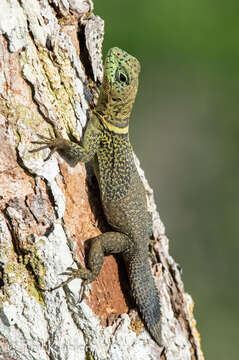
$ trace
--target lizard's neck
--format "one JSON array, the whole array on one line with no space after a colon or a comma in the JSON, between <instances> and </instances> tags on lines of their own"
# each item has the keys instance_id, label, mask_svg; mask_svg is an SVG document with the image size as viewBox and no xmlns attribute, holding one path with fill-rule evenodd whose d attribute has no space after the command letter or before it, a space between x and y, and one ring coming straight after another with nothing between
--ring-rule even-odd
<instances>
[{"instance_id":1,"label":"lizard's neck","mask_svg":"<svg viewBox=\"0 0 239 360\"><path fill-rule=\"evenodd\" d=\"M100 111L95 111L95 113L105 128L107 128L109 131L119 135L122 134L128 134L129 128L129 119L127 118L124 119L119 117L115 118L112 118L109 114L105 114Z\"/></svg>"},{"instance_id":2,"label":"lizard's neck","mask_svg":"<svg viewBox=\"0 0 239 360\"><path fill-rule=\"evenodd\" d=\"M104 92L101 92L99 98L98 103L95 109L95 113L104 125L111 131L118 134L127 134L129 127L129 120L133 104L133 99L130 98L122 100L123 99L117 99L111 98L108 94L107 99Z\"/></svg>"}]
</instances>

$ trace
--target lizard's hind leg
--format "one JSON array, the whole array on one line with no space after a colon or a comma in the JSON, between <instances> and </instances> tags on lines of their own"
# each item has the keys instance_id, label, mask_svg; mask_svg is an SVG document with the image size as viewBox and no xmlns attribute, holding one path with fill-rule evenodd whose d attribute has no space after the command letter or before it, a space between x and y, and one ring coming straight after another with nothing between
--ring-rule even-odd
<instances>
[{"instance_id":1,"label":"lizard's hind leg","mask_svg":"<svg viewBox=\"0 0 239 360\"><path fill-rule=\"evenodd\" d=\"M90 249L87 261L87 268L74 269L70 268L62 274L69 275L69 280L68 278L67 283L76 278L80 278L84 280L84 284L88 284L96 279L102 267L105 255L116 253L121 253L125 251L130 248L130 240L128 236L122 233L118 232L106 232L96 237L91 239Z\"/></svg>"}]
</instances>

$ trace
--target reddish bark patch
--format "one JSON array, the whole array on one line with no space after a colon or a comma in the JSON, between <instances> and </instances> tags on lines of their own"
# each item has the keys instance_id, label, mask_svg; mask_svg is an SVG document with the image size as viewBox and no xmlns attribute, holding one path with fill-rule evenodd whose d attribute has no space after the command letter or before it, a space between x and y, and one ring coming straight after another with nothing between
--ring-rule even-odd
<instances>
[{"instance_id":1,"label":"reddish bark patch","mask_svg":"<svg viewBox=\"0 0 239 360\"><path fill-rule=\"evenodd\" d=\"M66 200L66 209L64 217L65 222L73 240L77 242L80 251L79 258L83 264L84 245L84 241L100 234L97 224L97 215L93 214L91 205L89 203L88 189L86 183L86 172L84 164L78 164L73 168L69 167L66 162L61 162L60 167L64 182L60 185L65 194ZM93 282L91 295L88 299L88 302L93 311L98 315L102 324L105 325L111 317L128 311L126 301L121 289L122 283L119 278L119 270L115 259L112 255L105 258L103 267L96 281ZM127 282L126 274L120 276ZM102 214L102 208L98 211ZM95 199L97 204L98 199Z\"/></svg>"},{"instance_id":2,"label":"reddish bark patch","mask_svg":"<svg viewBox=\"0 0 239 360\"><path fill-rule=\"evenodd\" d=\"M99 316L101 324L105 326L108 323L116 316L123 313L127 313L129 309L128 308L124 295L121 288L122 282L122 277L120 284L119 274L119 270L116 262L114 256L105 257L103 266L101 271L96 281L92 285L92 291L91 295L88 300L88 302L93 311ZM128 281L125 275L123 280Z\"/></svg>"},{"instance_id":3,"label":"reddish bark patch","mask_svg":"<svg viewBox=\"0 0 239 360\"><path fill-rule=\"evenodd\" d=\"M3 116L0 120L0 141L1 145L0 168L0 208L4 208L10 199L17 198L24 199L26 195L32 193L34 185L34 180L30 176L26 176L24 171L17 162L15 147L15 136L11 128L6 126L5 119Z\"/></svg>"}]
</instances>

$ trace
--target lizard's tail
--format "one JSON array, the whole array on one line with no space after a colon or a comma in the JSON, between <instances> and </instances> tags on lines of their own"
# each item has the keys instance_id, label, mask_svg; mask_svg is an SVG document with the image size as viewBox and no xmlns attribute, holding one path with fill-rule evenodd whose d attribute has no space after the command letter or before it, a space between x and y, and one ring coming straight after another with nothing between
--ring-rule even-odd
<instances>
[{"instance_id":1,"label":"lizard's tail","mask_svg":"<svg viewBox=\"0 0 239 360\"><path fill-rule=\"evenodd\" d=\"M148 259L144 254L139 256L134 254L134 256L126 260L129 276L130 283L134 298L139 309L140 313L149 332L158 345L162 345L161 328L161 317L160 302L158 292L152 275L151 270Z\"/></svg>"}]
</instances>

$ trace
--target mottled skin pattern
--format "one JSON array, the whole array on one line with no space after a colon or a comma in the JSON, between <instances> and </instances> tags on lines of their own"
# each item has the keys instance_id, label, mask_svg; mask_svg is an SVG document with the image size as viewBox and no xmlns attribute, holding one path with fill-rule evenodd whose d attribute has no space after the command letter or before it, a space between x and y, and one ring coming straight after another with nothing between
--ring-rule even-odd
<instances>
[{"instance_id":1,"label":"mottled skin pattern","mask_svg":"<svg viewBox=\"0 0 239 360\"><path fill-rule=\"evenodd\" d=\"M111 48L108 53L105 62L102 86L98 102L93 116L88 123L81 145L62 138L57 132L55 138L48 138L41 136L42 141L33 142L44 145L32 151L37 151L47 147L51 148L51 153L56 150L75 160L85 162L93 160L93 166L99 185L103 209L108 222L112 228L111 232L105 233L92 239L88 262L88 268L81 268L67 273L73 278L78 277L89 283L96 279L102 266L105 254L122 253L128 272L131 288L138 308L150 333L157 343L161 345L160 304L158 294L151 271L148 259L148 249L149 239L152 229L152 221L151 216L147 209L145 190L138 174L134 160L128 132L129 118L138 88L138 76L141 68L138 60L119 48Z\"/></svg>"}]
</instances>

